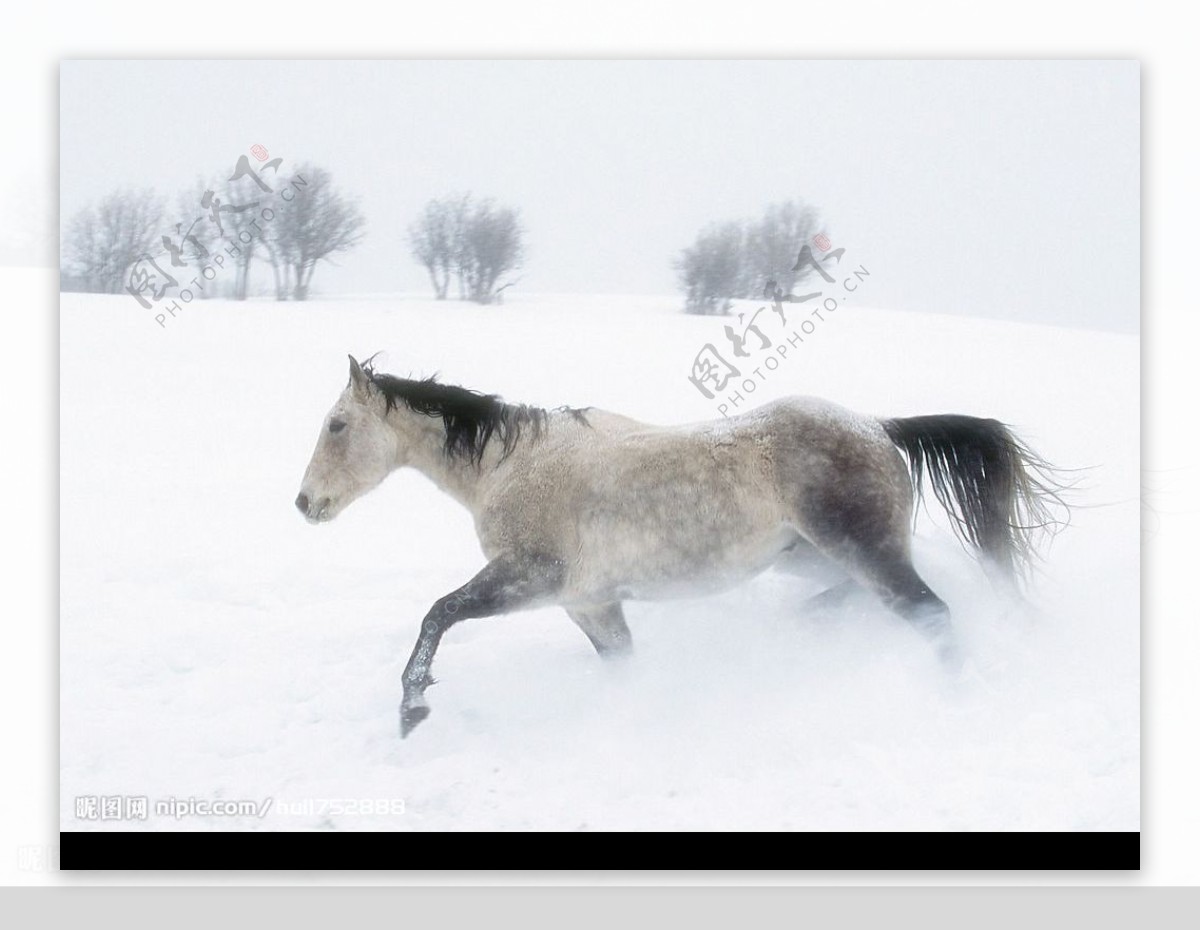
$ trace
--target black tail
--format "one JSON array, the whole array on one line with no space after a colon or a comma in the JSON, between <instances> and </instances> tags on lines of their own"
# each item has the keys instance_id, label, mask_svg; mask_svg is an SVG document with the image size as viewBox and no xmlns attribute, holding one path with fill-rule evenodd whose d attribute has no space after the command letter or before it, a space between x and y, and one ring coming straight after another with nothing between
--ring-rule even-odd
<instances>
[{"instance_id":1,"label":"black tail","mask_svg":"<svg viewBox=\"0 0 1200 930\"><path fill-rule=\"evenodd\" d=\"M927 475L936 497L950 517L956 533L964 543L975 547L1010 578L1023 575L1033 561L1040 536L1053 533L1066 524L1067 507L1061 496L1063 485L1055 478L1055 470L1018 440L1006 425L996 420L957 415L938 415L884 420L882 424L889 437L907 456L916 499L922 499L923 478ZM1055 518L1055 510L1061 511L1063 519Z\"/></svg>"}]
</instances>

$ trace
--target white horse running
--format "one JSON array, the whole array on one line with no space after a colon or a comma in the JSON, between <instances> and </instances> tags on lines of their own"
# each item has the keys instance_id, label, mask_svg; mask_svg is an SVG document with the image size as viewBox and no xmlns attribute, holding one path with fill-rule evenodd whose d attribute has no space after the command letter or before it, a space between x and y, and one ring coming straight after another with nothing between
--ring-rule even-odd
<instances>
[{"instance_id":1,"label":"white horse running","mask_svg":"<svg viewBox=\"0 0 1200 930\"><path fill-rule=\"evenodd\" d=\"M996 420L951 415L879 420L815 398L789 397L727 420L661 428L593 408L543 410L431 380L400 379L350 360L349 383L327 416L295 504L311 524L329 521L399 467L417 468L471 512L487 563L472 580L433 603L403 675L400 729L404 737L430 712L425 698L435 651L444 632L456 622L552 604L562 605L603 657L624 654L632 645L621 602L726 588L781 562L831 568L845 580L827 594L864 586L933 641L946 662L958 661L947 608L915 571L909 556L914 507L925 475L962 539L979 550L996 577L1012 579L1031 557L1034 532L1052 525L1048 503L1060 502L1050 469Z\"/></svg>"}]
</instances>

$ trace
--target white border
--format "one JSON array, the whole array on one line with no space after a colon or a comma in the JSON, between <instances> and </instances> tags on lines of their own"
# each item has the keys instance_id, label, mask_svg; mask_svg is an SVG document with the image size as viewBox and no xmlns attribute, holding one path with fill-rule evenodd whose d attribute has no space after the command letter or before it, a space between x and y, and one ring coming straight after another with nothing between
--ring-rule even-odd
<instances>
[{"instance_id":1,"label":"white border","mask_svg":"<svg viewBox=\"0 0 1200 930\"><path fill-rule=\"evenodd\" d=\"M1194 884L1200 882L1199 727L1200 677L1193 672L1200 640L1189 580L1195 576L1191 527L1197 515L1200 436L1190 402L1197 395L1192 354L1200 328L1186 279L1196 261L1197 134L1193 98L1200 68L1191 33L1152 4L1081 7L1015 0L1000 5L854 3L820 4L611 2L554 8L523 0L492 6L476 0L442 8L294 2L284 8L221 2L205 4L202 16L190 7L140 1L125 4L120 14L79 3L27 7L10 15L0 73L9 100L0 150L1 178L34 177L46 163L56 164L57 62L64 57L353 57L1035 57L1137 58L1143 62L1145 468L1154 493L1145 556L1143 871L1137 873L976 875L971 873L818 873L800 880L817 883L935 883ZM3 560L6 571L5 648L0 651L0 703L5 715L5 765L0 767L0 849L0 881L28 884L81 880L18 869L17 847L56 843L56 709L57 320L53 271L0 268L1 386L7 412L3 476L8 495ZM171 877L113 876L94 880L158 882ZM640 881L679 880L677 875L642 872ZM431 873L410 873L406 878L428 882ZM189 882L211 883L214 876L190 876ZM354 878L330 873L328 879L342 884ZM751 876L729 875L731 882L755 881ZM554 880L524 872L524 880ZM281 880L312 882L312 875ZM516 877L494 873L495 882Z\"/></svg>"}]
</instances>

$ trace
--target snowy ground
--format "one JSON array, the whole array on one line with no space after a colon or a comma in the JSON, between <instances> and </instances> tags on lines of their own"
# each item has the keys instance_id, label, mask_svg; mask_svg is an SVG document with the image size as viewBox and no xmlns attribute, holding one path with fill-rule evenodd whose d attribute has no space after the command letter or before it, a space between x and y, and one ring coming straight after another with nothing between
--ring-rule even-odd
<instances>
[{"instance_id":1,"label":"snowy ground","mask_svg":"<svg viewBox=\"0 0 1200 930\"><path fill-rule=\"evenodd\" d=\"M1004 615L979 570L941 522L923 516L916 538L917 566L953 609L979 677L954 688L914 633L872 603L853 603L836 622L804 616L802 583L770 573L714 599L626 605L638 654L625 668L607 668L558 609L458 625L442 642L429 720L407 741L397 739L399 676L426 608L483 564L468 515L417 474L399 473L328 526L309 527L291 505L324 414L346 381L346 355L383 351L381 370L429 374L531 403L602 406L661 423L712 418L717 412L686 379L691 359L706 341L721 345L724 321L679 315L674 298L514 296L502 309L387 298L291 303L193 303L163 330L129 298L63 295L61 336L61 814L64 829L1138 829L1138 340L1130 336L877 310L845 309L830 317L753 394L754 404L789 393L817 394L882 416L961 411L1008 420L1045 456L1067 467L1092 466L1072 527L1055 544L1027 613ZM173 798L274 801L265 817L156 817L154 801ZM148 821L78 820L76 797L147 796Z\"/></svg>"}]
</instances>

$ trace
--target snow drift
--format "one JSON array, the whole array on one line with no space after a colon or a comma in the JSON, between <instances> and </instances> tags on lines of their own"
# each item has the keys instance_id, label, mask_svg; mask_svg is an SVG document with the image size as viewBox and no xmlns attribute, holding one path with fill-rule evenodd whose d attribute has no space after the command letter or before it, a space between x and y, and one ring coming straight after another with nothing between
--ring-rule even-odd
<instances>
[{"instance_id":1,"label":"snow drift","mask_svg":"<svg viewBox=\"0 0 1200 930\"><path fill-rule=\"evenodd\" d=\"M1071 527L1052 546L1025 610L1005 611L938 513L920 515L915 543L916 567L950 606L975 670L964 682L949 682L918 635L865 596L834 617L806 615L800 604L814 589L774 572L718 597L625 605L637 655L623 667L607 668L558 608L465 623L449 632L438 655L432 717L404 743L396 735L401 673L425 609L482 565L468 514L415 473L399 473L328 526L308 527L291 505L323 416L345 383L346 355L382 351L380 370L431 375L527 403L601 406L657 423L719 416L686 376L698 349L721 338L722 320L682 316L673 298L530 296L497 308L388 297L289 303L196 301L163 328L127 297L63 295L61 369L61 816L64 829L454 829L1137 830L1139 821L1138 340L1126 335L858 308L831 315L746 401L755 404L791 393L815 394L882 417L955 412L1003 419L1049 461L1087 469ZM169 799L256 800L265 815L156 816L155 802ZM147 819L80 819L76 797L147 797Z\"/></svg>"}]
</instances>

